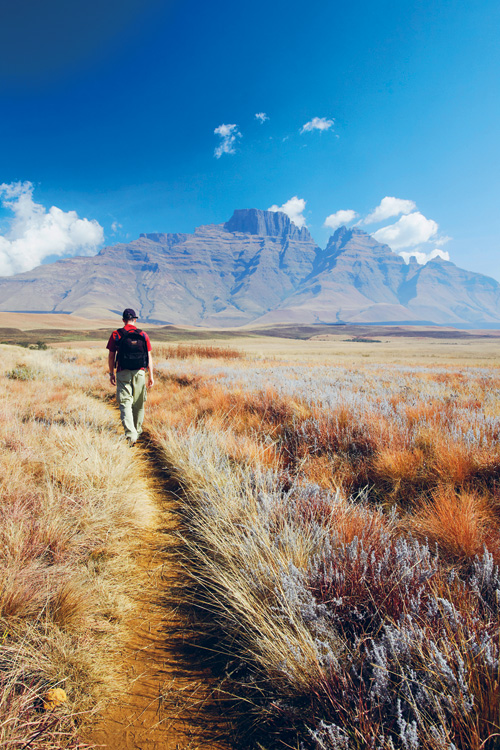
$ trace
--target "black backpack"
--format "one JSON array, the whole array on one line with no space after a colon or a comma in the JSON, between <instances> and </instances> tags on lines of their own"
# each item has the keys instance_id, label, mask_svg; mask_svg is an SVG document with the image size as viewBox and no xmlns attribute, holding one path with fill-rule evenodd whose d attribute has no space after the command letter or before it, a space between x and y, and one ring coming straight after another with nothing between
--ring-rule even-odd
<instances>
[{"instance_id":1,"label":"black backpack","mask_svg":"<svg viewBox=\"0 0 500 750\"><path fill-rule=\"evenodd\" d=\"M118 330L119 337L117 352L117 361L120 369L137 370L148 366L149 359L146 340L140 329L127 330L123 328Z\"/></svg>"}]
</instances>

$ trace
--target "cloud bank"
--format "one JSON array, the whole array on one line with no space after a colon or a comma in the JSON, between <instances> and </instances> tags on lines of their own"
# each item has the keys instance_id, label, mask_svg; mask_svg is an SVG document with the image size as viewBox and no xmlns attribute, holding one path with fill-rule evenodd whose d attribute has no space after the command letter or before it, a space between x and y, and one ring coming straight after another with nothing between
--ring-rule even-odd
<instances>
[{"instance_id":1,"label":"cloud bank","mask_svg":"<svg viewBox=\"0 0 500 750\"><path fill-rule=\"evenodd\" d=\"M324 131L331 129L334 126L335 120L326 118L314 117L313 119L305 123L300 130L300 133L310 132L315 130Z\"/></svg>"},{"instance_id":2,"label":"cloud bank","mask_svg":"<svg viewBox=\"0 0 500 750\"><path fill-rule=\"evenodd\" d=\"M93 255L104 240L103 228L96 220L80 219L75 211L64 211L54 206L47 210L44 206L33 201L33 184L27 181L0 185L0 201L3 207L9 209L14 215L6 232L0 236L0 275L10 275L29 270L41 264L44 259L50 256Z\"/></svg>"},{"instance_id":3,"label":"cloud bank","mask_svg":"<svg viewBox=\"0 0 500 750\"><path fill-rule=\"evenodd\" d=\"M382 228L373 233L372 236L378 241L389 245L393 250L397 250L418 245L422 243L426 243L437 235L438 225L435 221L426 218L419 211L402 216L396 223Z\"/></svg>"},{"instance_id":4,"label":"cloud bank","mask_svg":"<svg viewBox=\"0 0 500 750\"><path fill-rule=\"evenodd\" d=\"M294 196L281 206L275 204L266 210L277 212L278 211L285 213L289 218L297 227L301 228L306 226L306 220L303 214L306 204L306 200Z\"/></svg>"},{"instance_id":5,"label":"cloud bank","mask_svg":"<svg viewBox=\"0 0 500 750\"><path fill-rule=\"evenodd\" d=\"M452 238L444 235L438 235L439 227L435 221L426 217L418 210L415 202L408 199L402 199L391 196L386 196L381 200L380 204L366 216L358 221L356 226L362 226L384 222L391 218L400 217L397 221L382 227L370 233L376 240L389 246L394 252L398 252L408 263L410 257L415 257L419 264L424 264L436 257L440 257L445 260L450 260L449 253L439 249ZM324 226L336 229L341 225L348 224L358 216L353 209L348 210L340 210L330 215L325 219ZM427 251L424 246L432 243L434 249Z\"/></svg>"},{"instance_id":6,"label":"cloud bank","mask_svg":"<svg viewBox=\"0 0 500 750\"><path fill-rule=\"evenodd\" d=\"M349 223L353 221L359 215L353 210L350 209L346 210L338 210L337 212L330 215L325 219L324 226L336 229L341 226Z\"/></svg>"},{"instance_id":7,"label":"cloud bank","mask_svg":"<svg viewBox=\"0 0 500 750\"><path fill-rule=\"evenodd\" d=\"M218 159L224 154L234 154L236 142L238 138L241 138L241 135L236 124L222 124L214 129L214 134L220 136L221 140L220 144L214 149L214 156Z\"/></svg>"}]
</instances>

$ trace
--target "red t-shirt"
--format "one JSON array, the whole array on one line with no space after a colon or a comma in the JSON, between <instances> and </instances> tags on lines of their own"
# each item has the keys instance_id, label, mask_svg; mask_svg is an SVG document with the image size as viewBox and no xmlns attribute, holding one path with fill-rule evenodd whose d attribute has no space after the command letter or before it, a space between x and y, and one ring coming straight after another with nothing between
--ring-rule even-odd
<instances>
[{"instance_id":1,"label":"red t-shirt","mask_svg":"<svg viewBox=\"0 0 500 750\"><path fill-rule=\"evenodd\" d=\"M120 334L118 330L114 330L108 341L106 348L115 354L118 348L118 343L120 339ZM149 337L144 331L141 331L141 335L145 338L147 346L147 350L149 353L152 349ZM137 327L132 324L128 323L123 326L124 330L129 331L136 329ZM117 373L121 369L117 362Z\"/></svg>"}]
</instances>

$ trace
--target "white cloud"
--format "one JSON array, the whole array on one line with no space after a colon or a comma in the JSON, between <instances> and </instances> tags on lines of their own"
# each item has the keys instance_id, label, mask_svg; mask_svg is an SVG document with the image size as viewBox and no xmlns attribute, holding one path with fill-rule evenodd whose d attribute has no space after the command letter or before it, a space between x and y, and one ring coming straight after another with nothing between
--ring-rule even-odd
<instances>
[{"instance_id":1,"label":"white cloud","mask_svg":"<svg viewBox=\"0 0 500 750\"><path fill-rule=\"evenodd\" d=\"M300 134L301 133L309 132L314 130L325 131L330 129L334 126L335 120L333 119L314 117L313 119L305 123L300 130Z\"/></svg>"},{"instance_id":2,"label":"white cloud","mask_svg":"<svg viewBox=\"0 0 500 750\"><path fill-rule=\"evenodd\" d=\"M49 256L93 255L104 239L103 229L97 221L79 218L75 211L66 212L54 206L47 210L44 206L33 201L33 185L29 182L7 183L0 184L0 202L14 214L7 231L0 237L0 275L10 275L29 270L37 266Z\"/></svg>"},{"instance_id":3,"label":"white cloud","mask_svg":"<svg viewBox=\"0 0 500 750\"><path fill-rule=\"evenodd\" d=\"M417 251L403 252L399 253L406 263L410 263L409 262L410 257L414 257L420 265L425 265L429 261L437 257L439 257L449 262L450 258L449 253L438 248L436 248L428 253L421 251Z\"/></svg>"},{"instance_id":4,"label":"white cloud","mask_svg":"<svg viewBox=\"0 0 500 750\"><path fill-rule=\"evenodd\" d=\"M266 210L277 212L278 211L285 213L289 218L297 227L301 228L306 226L306 220L303 214L306 204L306 200L294 196L281 206L273 205Z\"/></svg>"},{"instance_id":5,"label":"white cloud","mask_svg":"<svg viewBox=\"0 0 500 750\"><path fill-rule=\"evenodd\" d=\"M453 239L452 238L452 237L444 235L443 236L438 238L434 240L434 243L439 247L440 247L446 244Z\"/></svg>"},{"instance_id":6,"label":"white cloud","mask_svg":"<svg viewBox=\"0 0 500 750\"><path fill-rule=\"evenodd\" d=\"M235 124L223 124L214 129L214 133L222 138L220 145L215 148L214 155L218 160L224 153L229 154L235 154L235 146L237 138L241 138L241 134L238 130L238 126Z\"/></svg>"},{"instance_id":7,"label":"white cloud","mask_svg":"<svg viewBox=\"0 0 500 750\"><path fill-rule=\"evenodd\" d=\"M335 213L330 215L325 219L324 226L336 229L341 226L349 223L355 219L358 215L355 211L350 209L348 210L339 210Z\"/></svg>"},{"instance_id":8,"label":"white cloud","mask_svg":"<svg viewBox=\"0 0 500 750\"><path fill-rule=\"evenodd\" d=\"M114 234L120 229L122 228L122 226L119 222L115 221L113 221L113 222L111 225L111 229Z\"/></svg>"},{"instance_id":9,"label":"white cloud","mask_svg":"<svg viewBox=\"0 0 500 750\"><path fill-rule=\"evenodd\" d=\"M265 113L264 112L260 112L255 114L255 118L262 124L266 121L269 120L269 116Z\"/></svg>"},{"instance_id":10,"label":"white cloud","mask_svg":"<svg viewBox=\"0 0 500 750\"><path fill-rule=\"evenodd\" d=\"M416 209L416 205L414 201L410 200L400 199L393 197L386 196L382 200L380 204L367 216L360 223L364 225L380 222L392 217L398 216L401 214L407 215Z\"/></svg>"},{"instance_id":11,"label":"white cloud","mask_svg":"<svg viewBox=\"0 0 500 750\"><path fill-rule=\"evenodd\" d=\"M373 237L379 242L387 244L395 251L404 248L418 245L427 242L436 236L438 229L438 225L435 221L428 219L419 212L415 212L403 216L395 223L382 228L373 233Z\"/></svg>"}]
</instances>

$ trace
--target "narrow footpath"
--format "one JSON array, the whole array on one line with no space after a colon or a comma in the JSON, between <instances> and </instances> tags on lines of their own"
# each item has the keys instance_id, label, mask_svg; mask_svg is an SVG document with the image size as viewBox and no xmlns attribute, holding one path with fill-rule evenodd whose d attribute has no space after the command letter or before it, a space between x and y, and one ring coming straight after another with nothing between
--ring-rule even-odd
<instances>
[{"instance_id":1,"label":"narrow footpath","mask_svg":"<svg viewBox=\"0 0 500 750\"><path fill-rule=\"evenodd\" d=\"M158 505L158 527L147 534L141 547L140 572L137 584L137 607L126 623L125 631L127 636L123 646L123 660L128 682L128 692L120 701L110 705L98 716L93 727L84 739L92 744L110 750L230 750L228 745L213 738L218 732L207 722L205 709L210 701L208 682L205 677L182 669L182 658L173 645L176 639L170 635L182 633L182 622L172 606L168 604L178 573L175 551L176 539L175 535L176 517L173 511L174 498L169 493L146 447L138 446L133 449L132 459L148 480L153 498Z\"/></svg>"}]
</instances>

